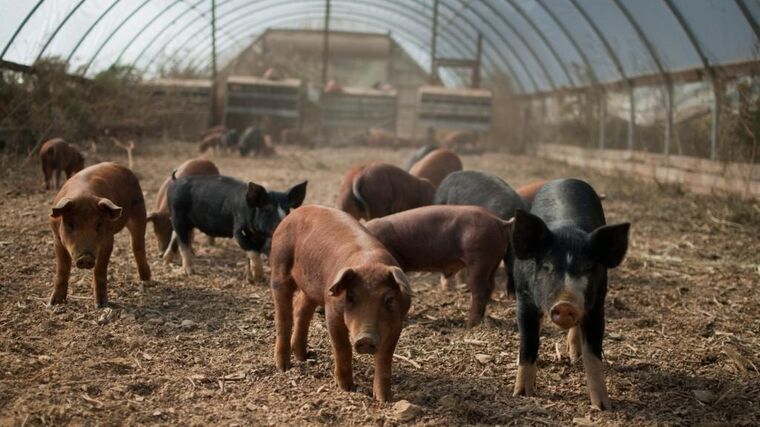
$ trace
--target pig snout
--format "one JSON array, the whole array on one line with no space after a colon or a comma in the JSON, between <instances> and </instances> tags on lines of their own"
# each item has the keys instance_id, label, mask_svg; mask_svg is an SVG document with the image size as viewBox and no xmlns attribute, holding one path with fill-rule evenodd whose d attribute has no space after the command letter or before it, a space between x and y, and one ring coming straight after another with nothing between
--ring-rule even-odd
<instances>
[{"instance_id":1,"label":"pig snout","mask_svg":"<svg viewBox=\"0 0 760 427\"><path fill-rule=\"evenodd\" d=\"M357 353L362 354L375 354L377 350L378 342L378 338L376 334L366 333L361 333L354 342L354 348Z\"/></svg>"},{"instance_id":2,"label":"pig snout","mask_svg":"<svg viewBox=\"0 0 760 427\"><path fill-rule=\"evenodd\" d=\"M95 256L90 253L80 253L76 258L76 267L82 269L90 269L94 268L95 262Z\"/></svg>"},{"instance_id":3,"label":"pig snout","mask_svg":"<svg viewBox=\"0 0 760 427\"><path fill-rule=\"evenodd\" d=\"M560 302L553 306L550 313L552 322L564 329L568 329L575 326L580 319L580 310L575 305L565 302Z\"/></svg>"}]
</instances>

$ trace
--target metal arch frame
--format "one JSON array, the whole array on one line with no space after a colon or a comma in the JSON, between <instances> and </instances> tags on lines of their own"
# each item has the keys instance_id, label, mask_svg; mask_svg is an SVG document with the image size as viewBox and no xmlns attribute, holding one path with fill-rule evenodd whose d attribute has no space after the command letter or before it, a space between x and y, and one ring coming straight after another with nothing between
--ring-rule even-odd
<instances>
[{"instance_id":1,"label":"metal arch frame","mask_svg":"<svg viewBox=\"0 0 760 427\"><path fill-rule=\"evenodd\" d=\"M587 69L593 85L596 87L600 94L599 117L599 136L598 145L600 149L604 148L606 137L606 92L604 86L600 82L595 70L585 52L581 47L580 44L565 25L551 9L541 0L537 0L533 2L538 5L549 17L560 30L576 51L583 62Z\"/></svg>"},{"instance_id":2,"label":"metal arch frame","mask_svg":"<svg viewBox=\"0 0 760 427\"><path fill-rule=\"evenodd\" d=\"M119 54L115 60L114 64L118 63L123 56L126 52L139 37L144 34L145 31L163 15L171 9L176 5L183 3L183 0L175 0L158 13L139 30L132 39L128 42L123 50ZM199 0L197 4L206 0ZM189 6L187 10L190 10Z\"/></svg>"},{"instance_id":3,"label":"metal arch frame","mask_svg":"<svg viewBox=\"0 0 760 427\"><path fill-rule=\"evenodd\" d=\"M258 3L249 3L236 9L228 11L218 17L221 18L237 13L238 13L243 9L253 6L258 7L252 11L248 11L245 16L253 12L257 12L272 7L274 5L265 6ZM165 49L168 44L174 40L170 40L158 49L156 53L147 64L145 68L150 67ZM176 49L184 48L187 44L198 36L197 32L188 38ZM177 36L186 32L187 28L193 23L190 23L174 34ZM244 16L238 16L227 22L236 22L236 21L244 18ZM142 55L142 53L133 61L133 65L137 63ZM200 43L193 46L192 50L196 49L203 43ZM280 2L273 7L276 7L285 4ZM380 7L377 3L368 3L374 6Z\"/></svg>"},{"instance_id":4,"label":"metal arch frame","mask_svg":"<svg viewBox=\"0 0 760 427\"><path fill-rule=\"evenodd\" d=\"M532 46L512 24L512 23L502 17L500 12L489 2L483 2L484 5L493 13L500 17L500 19L509 30L513 32L525 47L536 62L549 83L553 90L557 90L557 85L554 79L539 55L536 52ZM469 10L490 27L493 28L488 20L473 9ZM501 39L501 36L500 32L496 31L497 35L498 33Z\"/></svg>"},{"instance_id":5,"label":"metal arch frame","mask_svg":"<svg viewBox=\"0 0 760 427\"><path fill-rule=\"evenodd\" d=\"M538 86L533 78L532 74L528 68L524 64L521 58L516 53L514 49L510 48L511 53L518 61L518 62L523 69L526 75L531 81L535 90L538 90ZM519 80L519 76L514 71L506 57L500 54L498 50L491 44L490 48L497 54L503 64L507 66L511 71L515 78L515 80ZM432 9L423 2L417 1L414 4L420 4L424 10L429 11ZM492 31L498 36L507 44L508 43L499 32L492 28ZM468 24L474 28L477 28L467 17L463 18L466 22ZM517 86L521 87L521 91L525 93L525 86L521 81ZM159 50L159 52L163 51L166 45ZM453 10L453 8L447 5L445 6ZM152 64L155 58L148 64ZM486 39L490 45L490 40ZM227 12L226 16L231 12Z\"/></svg>"},{"instance_id":6,"label":"metal arch frame","mask_svg":"<svg viewBox=\"0 0 760 427\"><path fill-rule=\"evenodd\" d=\"M507 61L505 57L498 55L498 57L504 65L514 73L512 68L508 61ZM373 7L381 8L382 10L383 6L381 3L374 2L367 2L367 4ZM447 41L453 48L454 44L449 40L457 40L456 38L448 37ZM407 16L409 16L404 13L400 12L398 12L398 9L393 8L394 12L399 13L402 15ZM522 83L518 81L517 85L524 91L524 87ZM238 16L240 17L235 18L235 20L244 19L242 16ZM496 63L490 58L490 55L487 55L489 59L492 63ZM233 11L231 11L224 15L229 15ZM410 17L410 21L415 19ZM415 2L415 4L420 4L419 2ZM187 44L188 43L183 43L183 46ZM424 7L424 3L420 5ZM163 47L159 52L163 51ZM152 61L148 64L152 64L153 59ZM241 9L237 9L236 12L240 10ZM190 39L194 38L192 35ZM160 53L159 53L155 56L157 57ZM464 49L466 52L466 47ZM451 34L448 35L451 36Z\"/></svg>"},{"instance_id":7,"label":"metal arch frame","mask_svg":"<svg viewBox=\"0 0 760 427\"><path fill-rule=\"evenodd\" d=\"M86 73L98 55L102 50L110 41L117 32L138 12L151 1L149 0L145 0L136 8L118 25L114 29L104 41L98 48L92 56L89 61L85 66L81 73L82 76L86 75Z\"/></svg>"},{"instance_id":8,"label":"metal arch frame","mask_svg":"<svg viewBox=\"0 0 760 427\"><path fill-rule=\"evenodd\" d=\"M36 4L17 28L0 54L0 59L4 58L5 55L15 40L18 35L38 9L42 4L45 0L38 0L40 1Z\"/></svg>"},{"instance_id":9,"label":"metal arch frame","mask_svg":"<svg viewBox=\"0 0 760 427\"><path fill-rule=\"evenodd\" d=\"M760 40L760 27L757 22L752 15L744 0L734 0L740 10L742 14L752 29L757 39Z\"/></svg>"},{"instance_id":10,"label":"metal arch frame","mask_svg":"<svg viewBox=\"0 0 760 427\"><path fill-rule=\"evenodd\" d=\"M81 6L86 0L80 0L78 4L69 12L59 24L43 46L35 59L35 63L39 61L44 53L58 33L71 17Z\"/></svg>"},{"instance_id":11,"label":"metal arch frame","mask_svg":"<svg viewBox=\"0 0 760 427\"><path fill-rule=\"evenodd\" d=\"M473 10L474 15L489 27L497 36L508 49L512 55L528 77L535 91L539 91L539 87L535 79L524 61L511 44L503 35L503 34L494 28L490 21L485 19L481 14ZM461 16L462 20L473 29L477 29L479 27L466 16ZM498 53L499 51L493 44L489 38L484 37L486 44L490 45L491 49ZM455 14L458 13L456 9L444 2L439 3L448 8ZM465 6L462 11L466 9L467 4L463 0L459 0L460 5ZM518 78L516 74L513 77Z\"/></svg>"},{"instance_id":12,"label":"metal arch frame","mask_svg":"<svg viewBox=\"0 0 760 427\"><path fill-rule=\"evenodd\" d=\"M623 4L621 0L613 0L613 2L623 14L633 28L642 43L645 47L654 62L666 85L667 103L667 114L665 126L665 137L664 152L667 156L670 151L671 140L672 136L673 116L673 83L670 75L665 69L659 56L656 52L651 42L642 29L638 22L627 7Z\"/></svg>"},{"instance_id":13,"label":"metal arch frame","mask_svg":"<svg viewBox=\"0 0 760 427\"><path fill-rule=\"evenodd\" d=\"M345 19L375 28L382 29L387 29L380 21L374 20L367 16L359 16L352 14L341 12L336 15L341 19ZM297 22L305 18L310 19L319 19L325 16L320 12L312 12L310 11L306 14L300 14L296 16L286 15L275 19L277 25L282 24L286 24L290 22ZM425 45L406 30L398 30L393 34L407 43L411 44L423 51L426 50ZM258 32L252 32L251 37L255 38L260 36L267 30L261 31L259 28ZM334 12L331 11L331 15L336 16ZM458 81L463 82L464 80L458 78ZM210 61L206 58L206 65ZM271 25L271 22L264 25Z\"/></svg>"},{"instance_id":14,"label":"metal arch frame","mask_svg":"<svg viewBox=\"0 0 760 427\"><path fill-rule=\"evenodd\" d=\"M551 52L555 60L560 66L568 81L572 85L577 86L568 69L555 48L553 43L549 41L544 32L540 30L538 26L529 14L527 14L519 4L513 0L507 0L511 7L518 12L518 13L528 24L531 28L539 37L543 43ZM500 18L504 16L499 13Z\"/></svg>"},{"instance_id":15,"label":"metal arch frame","mask_svg":"<svg viewBox=\"0 0 760 427\"><path fill-rule=\"evenodd\" d=\"M90 26L87 31L83 34L76 44L69 53L67 57L66 62L68 65L76 52L84 41L89 35L92 31L100 22L116 5L121 0L114 0L111 5L107 8L105 10Z\"/></svg>"},{"instance_id":16,"label":"metal arch frame","mask_svg":"<svg viewBox=\"0 0 760 427\"><path fill-rule=\"evenodd\" d=\"M411 22L416 22L421 25L423 24L423 21L415 18L414 15L409 14L400 9L395 9L395 7L392 11L397 14L407 19ZM386 7L379 3L368 0L363 1L360 0L350 2L352 3L362 3L369 7L381 8L379 9ZM227 21L227 24L245 19L251 14L256 12L258 10L248 12L244 15L237 16L231 20ZM203 44L198 44L191 48L191 52L197 49ZM179 49L185 46L188 42L195 37L192 37L189 39L178 48ZM451 37L447 41L450 46L456 49L454 44L450 42L452 41ZM462 47L462 50L458 50L460 52L466 51L466 48ZM244 21L240 24L246 24ZM196 55L191 55L189 56L193 57ZM462 44L459 46L465 46ZM340 4L341 6L344 4Z\"/></svg>"},{"instance_id":17,"label":"metal arch frame","mask_svg":"<svg viewBox=\"0 0 760 427\"><path fill-rule=\"evenodd\" d=\"M584 9L578 4L578 0L570 0L570 2L581 15L595 34L603 44L608 54L618 70L622 80L625 81L629 91L629 99L630 105L627 141L628 150L632 150L634 145L635 119L635 106L634 85L630 78L626 74L622 64L604 35L596 23Z\"/></svg>"},{"instance_id":18,"label":"metal arch frame","mask_svg":"<svg viewBox=\"0 0 760 427\"><path fill-rule=\"evenodd\" d=\"M131 66L132 68L136 68L137 61L142 57L145 53L157 40L161 35L168 30L172 26L166 25L158 32L154 36L149 42L144 45L142 49L135 57L132 61ZM175 35L186 31L189 27L197 22L202 16L201 14L195 18L182 27L178 33L175 33ZM182 17L194 9L188 8L174 19L176 20ZM216 5L217 7L223 4L227 3L232 0L225 0Z\"/></svg>"},{"instance_id":19,"label":"metal arch frame","mask_svg":"<svg viewBox=\"0 0 760 427\"><path fill-rule=\"evenodd\" d=\"M712 124L710 140L710 158L715 159L719 127L720 105L720 92L719 83L714 69L702 48L691 27L676 5L670 0L663 0L665 4L674 16L689 40L700 59L706 72L710 79L713 90Z\"/></svg>"},{"instance_id":20,"label":"metal arch frame","mask_svg":"<svg viewBox=\"0 0 760 427\"><path fill-rule=\"evenodd\" d=\"M362 19L353 19L358 22L381 29L388 29L384 21L377 19L373 19L374 16L361 13L357 14L356 12L340 11L336 14L334 10L331 14L338 16L342 19L350 20L354 17ZM399 28L395 30L403 39L425 51L424 43L420 41L422 39L417 37L411 32L405 29ZM309 17L319 18L322 9L317 10L316 8L313 10L307 10L301 11ZM253 36L262 32L262 26L257 26L249 33ZM288 22L288 20L282 21L283 15L279 15L273 18L280 23ZM299 13L293 20L303 19L304 15ZM205 58L207 55L198 55L197 58ZM262 25L271 25L270 21ZM226 46L220 50L227 50ZM207 64L209 60L205 59L206 63ZM456 47L452 45L457 51Z\"/></svg>"}]
</instances>

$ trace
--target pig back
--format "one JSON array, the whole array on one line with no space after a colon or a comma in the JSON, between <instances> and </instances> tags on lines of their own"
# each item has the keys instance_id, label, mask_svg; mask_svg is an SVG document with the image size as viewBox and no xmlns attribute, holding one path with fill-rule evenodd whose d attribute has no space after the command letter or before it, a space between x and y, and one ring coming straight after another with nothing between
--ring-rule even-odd
<instances>
[{"instance_id":1,"label":"pig back","mask_svg":"<svg viewBox=\"0 0 760 427\"><path fill-rule=\"evenodd\" d=\"M436 192L434 203L450 205L473 205L485 208L500 218L506 220L514 216L517 209L526 209L525 202L507 183L497 176L478 171L461 171L450 174L444 179Z\"/></svg>"},{"instance_id":2,"label":"pig back","mask_svg":"<svg viewBox=\"0 0 760 427\"><path fill-rule=\"evenodd\" d=\"M85 194L108 199L123 209L122 218L129 217L131 208L145 203L138 179L130 169L112 162L104 162L87 167L66 181L61 190L55 198L54 203L58 203L61 199L78 194Z\"/></svg>"},{"instance_id":3,"label":"pig back","mask_svg":"<svg viewBox=\"0 0 760 427\"><path fill-rule=\"evenodd\" d=\"M538 192L533 201L531 212L544 220L550 229L569 224L577 226L586 232L590 232L606 223L600 198L593 188L586 182L575 179L562 179L546 183Z\"/></svg>"}]
</instances>

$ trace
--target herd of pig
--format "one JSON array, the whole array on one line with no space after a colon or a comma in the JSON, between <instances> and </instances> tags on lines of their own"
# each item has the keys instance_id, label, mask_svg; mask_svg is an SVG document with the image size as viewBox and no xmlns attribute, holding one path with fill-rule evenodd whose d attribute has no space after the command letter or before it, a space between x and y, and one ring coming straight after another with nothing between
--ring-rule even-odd
<instances>
[{"instance_id":1,"label":"herd of pig","mask_svg":"<svg viewBox=\"0 0 760 427\"><path fill-rule=\"evenodd\" d=\"M61 171L69 176L54 199L50 218L57 261L50 306L65 302L72 261L79 268L94 269L93 289L98 308L107 305L107 269L115 234L127 226L141 281L151 280L145 250L145 228L152 221L165 262L169 263L178 251L185 274L193 274L192 232L197 229L210 237L232 237L246 254L245 275L250 282L265 280L261 254L267 254L271 271L270 284L275 306L276 341L273 355L278 370L289 369L292 355L299 361L306 360L308 328L316 308L322 305L333 352L335 380L342 390L353 390L352 352L374 355L375 368L373 391L379 402L391 399L391 359L414 296L407 273L415 271L442 272L441 285L450 290L460 269L471 295L467 327L482 322L500 264L505 266L508 294L516 299L520 343L514 396L535 394L540 329L543 316L567 332L567 349L572 362L583 361L591 403L599 409L610 409L601 360L605 324L604 311L608 270L621 264L628 246L629 223L607 225L600 197L588 183L574 179L535 182L515 191L498 176L479 171L463 170L461 159L451 150L430 145L420 148L404 169L381 161L358 164L346 172L338 189L336 208L313 205L303 206L307 183L303 181L284 192L271 191L257 184L223 176L210 160L190 159L169 175L159 190L154 211L148 213L138 179L129 169L114 163L101 163L84 168L81 153L58 138L43 145L40 155L47 188L54 174L57 188Z\"/></svg>"}]
</instances>

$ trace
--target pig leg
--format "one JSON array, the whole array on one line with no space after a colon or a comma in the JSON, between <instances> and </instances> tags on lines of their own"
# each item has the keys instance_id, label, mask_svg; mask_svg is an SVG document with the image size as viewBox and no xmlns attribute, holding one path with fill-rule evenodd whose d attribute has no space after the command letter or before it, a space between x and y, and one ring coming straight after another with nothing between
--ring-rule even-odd
<instances>
[{"instance_id":1,"label":"pig leg","mask_svg":"<svg viewBox=\"0 0 760 427\"><path fill-rule=\"evenodd\" d=\"M49 300L49 307L66 301L68 285L70 276L71 266L71 257L69 253L63 245L57 235L54 237L54 247L56 259L56 271L54 281L54 288Z\"/></svg>"},{"instance_id":2,"label":"pig leg","mask_svg":"<svg viewBox=\"0 0 760 427\"><path fill-rule=\"evenodd\" d=\"M355 391L355 386L353 381L352 364L352 352L348 329L345 324L341 313L336 313L334 308L327 306L326 313L328 332L331 338L333 357L335 364L334 372L336 381L339 387L345 391Z\"/></svg>"},{"instance_id":3,"label":"pig leg","mask_svg":"<svg viewBox=\"0 0 760 427\"><path fill-rule=\"evenodd\" d=\"M61 170L57 168L54 171L54 179L55 189L60 189L61 187Z\"/></svg>"},{"instance_id":4,"label":"pig leg","mask_svg":"<svg viewBox=\"0 0 760 427\"><path fill-rule=\"evenodd\" d=\"M107 269L113 247L113 237L109 237L106 241L102 242L99 250L94 268L93 281L93 289L97 308L103 308L108 305L107 286Z\"/></svg>"},{"instance_id":5,"label":"pig leg","mask_svg":"<svg viewBox=\"0 0 760 427\"><path fill-rule=\"evenodd\" d=\"M468 276L468 283L471 293L471 305L468 318L467 327L471 328L481 323L484 317L487 304L495 287L494 274L494 268L489 271L480 265L473 265Z\"/></svg>"},{"instance_id":6,"label":"pig leg","mask_svg":"<svg viewBox=\"0 0 760 427\"><path fill-rule=\"evenodd\" d=\"M291 349L290 343L293 326L293 298L296 286L291 277L272 279L272 292L275 305L275 324L276 330L275 355L275 361L277 369L281 371L285 371L291 367L290 361Z\"/></svg>"},{"instance_id":7,"label":"pig leg","mask_svg":"<svg viewBox=\"0 0 760 427\"><path fill-rule=\"evenodd\" d=\"M192 225L185 220L181 215L172 216L172 223L174 230L171 242L167 251L171 249L173 241L177 241L184 271L186 275L193 275L193 258L192 251L190 247L190 241Z\"/></svg>"},{"instance_id":8,"label":"pig leg","mask_svg":"<svg viewBox=\"0 0 760 427\"><path fill-rule=\"evenodd\" d=\"M582 353L582 332L579 326L575 326L577 327L570 328L567 335L567 339L568 353L570 360L571 364L575 364L581 359Z\"/></svg>"},{"instance_id":9,"label":"pig leg","mask_svg":"<svg viewBox=\"0 0 760 427\"><path fill-rule=\"evenodd\" d=\"M149 281L151 277L150 268L147 261L145 247L146 213L144 205L136 206L131 216L127 222L126 226L130 234L130 238L133 254L138 268L139 276L142 281Z\"/></svg>"},{"instance_id":10,"label":"pig leg","mask_svg":"<svg viewBox=\"0 0 760 427\"><path fill-rule=\"evenodd\" d=\"M603 304L604 298L599 303L598 301L588 314L583 326L583 353L582 357L585 371L588 389L592 405L601 410L611 409L611 402L606 389L602 358L602 343L605 325Z\"/></svg>"},{"instance_id":11,"label":"pig leg","mask_svg":"<svg viewBox=\"0 0 760 427\"><path fill-rule=\"evenodd\" d=\"M373 384L373 392L376 399L381 402L388 402L392 397L391 386L392 364L392 359L400 334L400 324L395 330L399 331L388 336L385 343L374 356L375 368Z\"/></svg>"},{"instance_id":12,"label":"pig leg","mask_svg":"<svg viewBox=\"0 0 760 427\"><path fill-rule=\"evenodd\" d=\"M48 162L43 162L42 167L42 169L44 177L44 185L46 190L49 190L51 186L52 176L52 172L51 167L46 163Z\"/></svg>"},{"instance_id":13,"label":"pig leg","mask_svg":"<svg viewBox=\"0 0 760 427\"><path fill-rule=\"evenodd\" d=\"M177 241L177 236L176 232L172 232L171 238L166 250L163 255L163 259L166 265L171 264L174 257L176 251Z\"/></svg>"},{"instance_id":14,"label":"pig leg","mask_svg":"<svg viewBox=\"0 0 760 427\"><path fill-rule=\"evenodd\" d=\"M517 317L520 340L517 376L513 392L513 396L518 396L523 395L527 397L534 395L537 369L536 363L539 346L540 322L540 312L535 308L526 303L521 302L518 297L517 313Z\"/></svg>"},{"instance_id":15,"label":"pig leg","mask_svg":"<svg viewBox=\"0 0 760 427\"><path fill-rule=\"evenodd\" d=\"M263 262L262 262L260 253L256 251L245 251L249 259L249 262L245 269L246 277L247 281L252 284L255 282L264 280Z\"/></svg>"},{"instance_id":16,"label":"pig leg","mask_svg":"<svg viewBox=\"0 0 760 427\"><path fill-rule=\"evenodd\" d=\"M456 274L452 273L452 274L443 273L441 277L441 290L448 291L453 291L456 287L457 283Z\"/></svg>"},{"instance_id":17,"label":"pig leg","mask_svg":"<svg viewBox=\"0 0 760 427\"><path fill-rule=\"evenodd\" d=\"M295 329L292 337L291 344L296 360L305 361L307 356L307 345L308 329L317 305L302 292L296 294L294 306L295 316Z\"/></svg>"}]
</instances>

